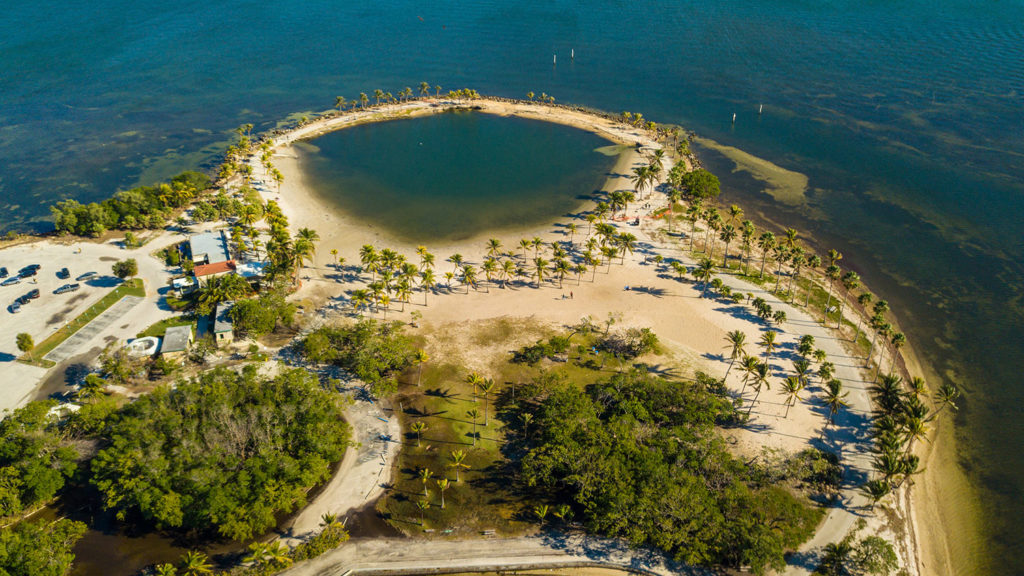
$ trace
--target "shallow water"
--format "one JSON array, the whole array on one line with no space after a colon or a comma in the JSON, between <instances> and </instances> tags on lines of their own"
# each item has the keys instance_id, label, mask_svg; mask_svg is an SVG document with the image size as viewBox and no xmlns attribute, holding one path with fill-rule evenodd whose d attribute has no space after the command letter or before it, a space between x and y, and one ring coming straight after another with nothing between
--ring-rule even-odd
<instances>
[{"instance_id":1,"label":"shallow water","mask_svg":"<svg viewBox=\"0 0 1024 576\"><path fill-rule=\"evenodd\" d=\"M470 238L490 230L533 227L574 211L603 185L618 157L608 154L608 141L588 132L547 122L469 112L449 112L431 116L356 126L328 134L297 146L307 182L318 194L360 220L385 229L391 235L417 243Z\"/></svg>"},{"instance_id":2,"label":"shallow water","mask_svg":"<svg viewBox=\"0 0 1024 576\"><path fill-rule=\"evenodd\" d=\"M350 99L379 87L394 92L424 80L450 88L467 86L498 95L521 96L530 90L602 109L641 111L652 120L677 123L808 177L806 203L778 204L730 161L711 153L703 154L725 181L725 202L739 201L760 219L796 227L845 252L844 262L889 299L923 358L940 376L961 382L968 394L960 414L961 470L978 489L987 533L978 541L954 526L958 573L969 573L972 559L985 554L1001 560L974 573L1024 574L1024 534L1016 528L1024 512L1024 438L1022 362L1024 259L1024 105L1024 4L1019 0L981 3L962 0L875 2L786 0L650 2L557 0L541 3L443 0L426 5L405 0L371 4L284 0L275 3L107 0L98 3L70 2L44 12L31 2L7 5L0 32L0 211L5 223L45 226L46 206L59 196L98 199L115 189L164 176L186 167L210 167L235 126L248 121L266 129L288 114L330 107L338 94ZM961 493L942 504L958 507L973 500Z\"/></svg>"}]
</instances>

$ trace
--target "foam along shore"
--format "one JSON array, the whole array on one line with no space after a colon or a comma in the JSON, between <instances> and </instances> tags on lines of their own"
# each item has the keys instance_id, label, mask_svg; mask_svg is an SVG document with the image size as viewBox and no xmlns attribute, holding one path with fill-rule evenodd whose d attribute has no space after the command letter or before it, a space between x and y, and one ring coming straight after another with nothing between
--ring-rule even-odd
<instances>
[{"instance_id":1,"label":"foam along shore","mask_svg":"<svg viewBox=\"0 0 1024 576\"><path fill-rule=\"evenodd\" d=\"M443 280L427 306L417 297L399 313L397 307L388 311L388 318L409 319L413 310L423 315L418 331L427 337L432 327L444 326L445 331L472 331L475 322L499 317L527 317L556 326L574 323L587 314L600 321L610 314L620 315L619 326L651 327L675 356L695 368L720 376L725 374L729 359L722 351L727 331L740 330L747 333L751 350L758 334L767 328L753 317L701 295L699 287L660 272L651 260L657 254L695 266L680 238L667 236L653 212L668 203L663 192L653 192L648 199L638 198L614 225L639 237L637 250L614 265L599 270L594 281L569 279L563 287L500 289L495 285L479 291L444 290ZM455 109L549 121L591 131L614 142L630 145L613 172L624 176L647 161L640 149L662 148L650 133L604 116L568 108L484 98L470 101L427 99L376 107L325 118L275 136L274 163L285 177L279 190L255 157L249 160L266 199L277 199L294 228L308 227L317 230L322 238L314 262L300 273L304 283L298 297L318 306L326 321L348 314L346 292L366 284L358 274L338 275L330 250L334 249L350 264L359 262L359 247L366 244L395 249L415 262L416 243L402 242L383 231L352 218L319 197L305 182L291 143L358 124L433 114ZM835 436L831 449L838 452L847 471L839 506L831 509L816 535L803 550L818 550L827 543L838 541L866 514L870 519L868 530L893 540L910 575L921 573L920 537L909 520L906 498L902 494L890 501L903 530L895 530L886 515L867 513L867 500L852 479L871 475L869 383L861 368L862 360L848 351L845 340L813 319L804 309L780 301L767 290L727 273L720 277L731 289L765 299L774 309L785 311L789 319L779 330L780 347L793 346L802 334L812 334L837 367L836 374L849 392L849 407L837 417L837 428L846 432ZM796 452L823 439L825 421L818 404L802 401L787 411L777 381L754 408L756 427L728 433L738 452L752 457L766 447ZM478 264L485 256L485 237L427 246L437 257L436 269L448 271L446 258L457 251L470 263ZM547 226L491 234L502 241L506 250L513 251L520 238L542 237L546 242L569 240L555 217ZM604 192L633 188L628 178L612 177L604 184ZM735 370L726 384L738 394L742 384ZM807 574L806 567L792 565L786 573ZM668 149L662 183L673 160ZM335 512L347 510L345 502L337 502ZM626 224L640 218L639 228ZM777 373L788 367L776 362Z\"/></svg>"}]
</instances>

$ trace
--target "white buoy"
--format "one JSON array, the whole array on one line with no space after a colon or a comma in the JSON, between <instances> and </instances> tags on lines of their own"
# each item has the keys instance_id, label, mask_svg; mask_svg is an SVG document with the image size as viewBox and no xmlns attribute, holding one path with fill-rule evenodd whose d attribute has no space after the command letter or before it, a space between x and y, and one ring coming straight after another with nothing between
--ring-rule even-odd
<instances>
[{"instance_id":1,"label":"white buoy","mask_svg":"<svg viewBox=\"0 0 1024 576\"><path fill-rule=\"evenodd\" d=\"M571 59L574 59L574 49L571 49ZM934 93L933 95L933 100L934 98Z\"/></svg>"},{"instance_id":2,"label":"white buoy","mask_svg":"<svg viewBox=\"0 0 1024 576\"><path fill-rule=\"evenodd\" d=\"M736 120L736 113L734 113L732 117L732 123L734 124Z\"/></svg>"},{"instance_id":3,"label":"white buoy","mask_svg":"<svg viewBox=\"0 0 1024 576\"><path fill-rule=\"evenodd\" d=\"M759 107L759 115L761 115L763 111L763 104L760 104Z\"/></svg>"},{"instance_id":4,"label":"white buoy","mask_svg":"<svg viewBox=\"0 0 1024 576\"><path fill-rule=\"evenodd\" d=\"M553 55L553 64L556 65L557 63L557 55Z\"/></svg>"}]
</instances>

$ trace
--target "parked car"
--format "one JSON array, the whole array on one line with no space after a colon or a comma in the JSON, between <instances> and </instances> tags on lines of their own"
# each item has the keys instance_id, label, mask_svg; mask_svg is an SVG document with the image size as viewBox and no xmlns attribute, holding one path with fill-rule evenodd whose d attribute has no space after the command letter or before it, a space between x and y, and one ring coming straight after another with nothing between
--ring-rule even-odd
<instances>
[{"instance_id":1,"label":"parked car","mask_svg":"<svg viewBox=\"0 0 1024 576\"><path fill-rule=\"evenodd\" d=\"M9 307L10 314L11 313L16 313L20 312L21 306L20 302L14 301Z\"/></svg>"},{"instance_id":2,"label":"parked car","mask_svg":"<svg viewBox=\"0 0 1024 576\"><path fill-rule=\"evenodd\" d=\"M0 283L0 286L8 286L20 283L22 277L18 276L14 276L7 279Z\"/></svg>"},{"instance_id":3,"label":"parked car","mask_svg":"<svg viewBox=\"0 0 1024 576\"><path fill-rule=\"evenodd\" d=\"M38 299L40 296L40 290L38 289L33 289L25 295L25 298L30 299Z\"/></svg>"},{"instance_id":4,"label":"parked car","mask_svg":"<svg viewBox=\"0 0 1024 576\"><path fill-rule=\"evenodd\" d=\"M70 271L65 267L56 273L58 274L56 274L58 278L62 279L66 279L70 278Z\"/></svg>"},{"instance_id":5,"label":"parked car","mask_svg":"<svg viewBox=\"0 0 1024 576\"><path fill-rule=\"evenodd\" d=\"M63 294L68 292L72 292L78 290L81 284L75 283L73 284L66 284L54 290L54 294Z\"/></svg>"},{"instance_id":6,"label":"parked car","mask_svg":"<svg viewBox=\"0 0 1024 576\"><path fill-rule=\"evenodd\" d=\"M9 275L8 269L5 267L0 267L0 279L7 278Z\"/></svg>"},{"instance_id":7,"label":"parked car","mask_svg":"<svg viewBox=\"0 0 1024 576\"><path fill-rule=\"evenodd\" d=\"M20 271L19 276L22 278L27 278L36 276L38 272L38 269L28 268Z\"/></svg>"},{"instance_id":8,"label":"parked car","mask_svg":"<svg viewBox=\"0 0 1024 576\"><path fill-rule=\"evenodd\" d=\"M23 274L27 272L34 272L38 271L41 267L41 265L37 264L32 264L22 268L19 272Z\"/></svg>"},{"instance_id":9,"label":"parked car","mask_svg":"<svg viewBox=\"0 0 1024 576\"><path fill-rule=\"evenodd\" d=\"M89 271L80 275L76 278L76 281L81 281L94 277L97 273L93 271Z\"/></svg>"},{"instance_id":10,"label":"parked car","mask_svg":"<svg viewBox=\"0 0 1024 576\"><path fill-rule=\"evenodd\" d=\"M26 305L29 301L27 295L23 295L16 298L15 303L22 306Z\"/></svg>"}]
</instances>

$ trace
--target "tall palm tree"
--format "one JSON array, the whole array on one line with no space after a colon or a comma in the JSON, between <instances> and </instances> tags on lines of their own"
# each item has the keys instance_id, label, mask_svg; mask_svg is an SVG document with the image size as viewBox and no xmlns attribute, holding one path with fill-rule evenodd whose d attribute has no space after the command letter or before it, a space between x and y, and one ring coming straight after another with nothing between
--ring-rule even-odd
<instances>
[{"instance_id":1,"label":"tall palm tree","mask_svg":"<svg viewBox=\"0 0 1024 576\"><path fill-rule=\"evenodd\" d=\"M744 357L746 353L744 349L746 336L745 333L739 330L727 332L726 336L727 346L730 350L730 357L731 361L724 379L727 379L730 371L737 359Z\"/></svg>"},{"instance_id":2,"label":"tall palm tree","mask_svg":"<svg viewBox=\"0 0 1024 576\"><path fill-rule=\"evenodd\" d=\"M847 298L852 294L853 290L857 289L860 285L860 277L855 271L847 271L840 279L842 285L846 292L847 297L840 299L840 307L838 315L836 329L840 328L843 316L843 312Z\"/></svg>"},{"instance_id":3,"label":"tall palm tree","mask_svg":"<svg viewBox=\"0 0 1024 576\"><path fill-rule=\"evenodd\" d=\"M465 378L465 382L471 385L473 400L477 403L477 390L480 385L484 382L484 378L478 373L472 370Z\"/></svg>"},{"instance_id":4,"label":"tall palm tree","mask_svg":"<svg viewBox=\"0 0 1024 576\"><path fill-rule=\"evenodd\" d=\"M811 270L817 269L821 266L822 262L821 258L815 254L810 254L807 258L807 267ZM808 289L805 295L805 302L804 307L806 308L809 304L809 300L812 290Z\"/></svg>"},{"instance_id":5,"label":"tall palm tree","mask_svg":"<svg viewBox=\"0 0 1024 576\"><path fill-rule=\"evenodd\" d=\"M455 469L456 475L456 483L460 482L460 478L459 473L461 469L469 469L470 467L465 461L466 455L463 450L459 449L460 450L454 450L449 453L449 463L447 466Z\"/></svg>"},{"instance_id":6,"label":"tall palm tree","mask_svg":"<svg viewBox=\"0 0 1024 576\"><path fill-rule=\"evenodd\" d=\"M777 347L777 342L776 338L778 333L772 330L769 330L762 334L759 344L764 350L764 363L768 368L769 375L771 375L770 357Z\"/></svg>"},{"instance_id":7,"label":"tall palm tree","mask_svg":"<svg viewBox=\"0 0 1024 576\"><path fill-rule=\"evenodd\" d=\"M828 280L828 295L824 310L825 315L827 319L830 308L830 305L832 296L832 292L835 280L839 278L842 270L836 265L832 264L827 267L825 271L825 275Z\"/></svg>"},{"instance_id":8,"label":"tall palm tree","mask_svg":"<svg viewBox=\"0 0 1024 576\"><path fill-rule=\"evenodd\" d=\"M453 253L448 259L453 265L453 272L457 272L462 265L464 261L463 256L459 253Z\"/></svg>"},{"instance_id":9,"label":"tall palm tree","mask_svg":"<svg viewBox=\"0 0 1024 576\"><path fill-rule=\"evenodd\" d=\"M428 293L433 290L436 285L436 280L433 271L429 268L423 270L420 274L420 286L424 296L424 306L428 305L427 304Z\"/></svg>"},{"instance_id":10,"label":"tall palm tree","mask_svg":"<svg viewBox=\"0 0 1024 576\"><path fill-rule=\"evenodd\" d=\"M756 402L762 390L766 388L770 389L769 376L769 367L767 363L758 363L755 373L752 386L755 390L755 396L752 400L747 413L748 417L750 414L753 406Z\"/></svg>"},{"instance_id":11,"label":"tall palm tree","mask_svg":"<svg viewBox=\"0 0 1024 576\"><path fill-rule=\"evenodd\" d=\"M799 395L803 390L805 386L803 379L796 376L788 376L783 383L783 390L786 395L786 411L784 418L788 419L788 414L791 407L801 399Z\"/></svg>"},{"instance_id":12,"label":"tall palm tree","mask_svg":"<svg viewBox=\"0 0 1024 576\"><path fill-rule=\"evenodd\" d=\"M416 499L415 504L420 513L420 524L421 526L425 525L425 512L430 506L429 500L425 499Z\"/></svg>"},{"instance_id":13,"label":"tall palm tree","mask_svg":"<svg viewBox=\"0 0 1024 576\"><path fill-rule=\"evenodd\" d=\"M413 356L413 362L417 367L417 386L420 386L422 373L423 364L429 360L429 357L426 352L422 349L417 349Z\"/></svg>"},{"instance_id":14,"label":"tall palm tree","mask_svg":"<svg viewBox=\"0 0 1024 576\"><path fill-rule=\"evenodd\" d=\"M466 292L468 295L471 286L476 291L477 283L476 268L468 264L464 264L461 270L461 281L466 287Z\"/></svg>"},{"instance_id":15,"label":"tall palm tree","mask_svg":"<svg viewBox=\"0 0 1024 576\"><path fill-rule=\"evenodd\" d=\"M416 432L417 440L417 447L421 447L421 438L422 432L426 430L428 427L423 421L418 421L413 423L410 427L411 431Z\"/></svg>"},{"instance_id":16,"label":"tall palm tree","mask_svg":"<svg viewBox=\"0 0 1024 576\"><path fill-rule=\"evenodd\" d=\"M792 252L790 258L790 263L792 267L792 274L790 275L789 284L786 291L789 293L789 301L792 302L795 300L795 294L793 290L794 281L799 277L802 268L806 261L803 249L797 246Z\"/></svg>"},{"instance_id":17,"label":"tall palm tree","mask_svg":"<svg viewBox=\"0 0 1024 576\"><path fill-rule=\"evenodd\" d=\"M741 388L740 395L742 395L747 385L754 381L756 378L760 361L754 356L745 355L741 363L741 368L744 372L742 379L743 385Z\"/></svg>"},{"instance_id":18,"label":"tall palm tree","mask_svg":"<svg viewBox=\"0 0 1024 576\"><path fill-rule=\"evenodd\" d=\"M573 238L578 229L577 224L571 222L566 226L566 230L570 236L570 246L574 246Z\"/></svg>"},{"instance_id":19,"label":"tall palm tree","mask_svg":"<svg viewBox=\"0 0 1024 576\"><path fill-rule=\"evenodd\" d=\"M544 245L543 239L536 235L530 242L535 251L535 258L539 256L539 251Z\"/></svg>"},{"instance_id":20,"label":"tall palm tree","mask_svg":"<svg viewBox=\"0 0 1024 576\"><path fill-rule=\"evenodd\" d=\"M715 267L713 262L708 258L703 258L697 267L692 273L696 280L702 283L701 298L707 297L706 296L707 289L715 273L714 270Z\"/></svg>"},{"instance_id":21,"label":"tall palm tree","mask_svg":"<svg viewBox=\"0 0 1024 576\"><path fill-rule=\"evenodd\" d=\"M423 484L424 497L429 497L428 488L428 482L434 477L432 471L425 467L417 469L417 476Z\"/></svg>"},{"instance_id":22,"label":"tall palm tree","mask_svg":"<svg viewBox=\"0 0 1024 576\"><path fill-rule=\"evenodd\" d=\"M480 416L479 411L474 408L467 411L466 416L472 419L473 433L472 431L473 441L473 446L476 446L478 437L476 431L477 422Z\"/></svg>"},{"instance_id":23,"label":"tall palm tree","mask_svg":"<svg viewBox=\"0 0 1024 576\"><path fill-rule=\"evenodd\" d=\"M741 245L745 254L744 273L745 275L749 275L749 264L754 243L754 237L756 234L756 228L750 220L743 220L741 227Z\"/></svg>"},{"instance_id":24,"label":"tall palm tree","mask_svg":"<svg viewBox=\"0 0 1024 576\"><path fill-rule=\"evenodd\" d=\"M485 429L488 425L488 402L489 396L495 389L495 383L493 379L485 379L480 383L479 388L484 400L484 423Z\"/></svg>"},{"instance_id":25,"label":"tall palm tree","mask_svg":"<svg viewBox=\"0 0 1024 576\"><path fill-rule=\"evenodd\" d=\"M955 411L959 411L956 402L962 394L954 384L946 382L942 384L936 394L936 400L940 405L939 410L934 413L933 418L937 416L943 410L948 407Z\"/></svg>"},{"instance_id":26,"label":"tall palm tree","mask_svg":"<svg viewBox=\"0 0 1024 576\"><path fill-rule=\"evenodd\" d=\"M547 265L548 267L549 262L543 258L537 256L534 260L535 267L534 274L536 278L536 284L538 288L542 285L544 278L543 278Z\"/></svg>"},{"instance_id":27,"label":"tall palm tree","mask_svg":"<svg viewBox=\"0 0 1024 576\"><path fill-rule=\"evenodd\" d=\"M892 335L890 342L893 348L891 365L890 368L890 373L894 370L896 361L899 351L907 342L905 336L902 332L898 332Z\"/></svg>"},{"instance_id":28,"label":"tall palm tree","mask_svg":"<svg viewBox=\"0 0 1024 576\"><path fill-rule=\"evenodd\" d=\"M842 407L848 406L844 399L848 396L848 392L842 390L842 382L832 378L826 385L826 391L824 399L826 405L829 411L829 415L826 427L833 424L835 416Z\"/></svg>"},{"instance_id":29,"label":"tall palm tree","mask_svg":"<svg viewBox=\"0 0 1024 576\"><path fill-rule=\"evenodd\" d=\"M487 254L488 256L495 257L500 251L502 244L500 240L495 238L488 239Z\"/></svg>"},{"instance_id":30,"label":"tall palm tree","mask_svg":"<svg viewBox=\"0 0 1024 576\"><path fill-rule=\"evenodd\" d=\"M445 509L445 503L444 494L446 490L450 487L450 481L446 478L441 478L436 481L440 495L441 501L441 509Z\"/></svg>"},{"instance_id":31,"label":"tall palm tree","mask_svg":"<svg viewBox=\"0 0 1024 576\"><path fill-rule=\"evenodd\" d=\"M759 274L759 277L763 277L765 264L770 252L776 247L777 243L775 236L771 231L762 234L758 241L758 246L762 251L762 263Z\"/></svg>"},{"instance_id":32,"label":"tall palm tree","mask_svg":"<svg viewBox=\"0 0 1024 576\"><path fill-rule=\"evenodd\" d=\"M502 281L502 288L506 287L508 281L515 275L516 265L513 260L506 259L502 261L500 270Z\"/></svg>"},{"instance_id":33,"label":"tall palm tree","mask_svg":"<svg viewBox=\"0 0 1024 576\"><path fill-rule=\"evenodd\" d=\"M778 265L776 273L776 284L773 293L778 295L782 274L782 270L784 263L788 261L790 257L789 249L784 246L777 246L773 252L773 256Z\"/></svg>"},{"instance_id":34,"label":"tall palm tree","mask_svg":"<svg viewBox=\"0 0 1024 576\"><path fill-rule=\"evenodd\" d=\"M690 243L689 249L692 253L694 246L694 241L696 233L696 225L703 211L702 202L699 198L691 200L687 209L686 213L691 222Z\"/></svg>"},{"instance_id":35,"label":"tall palm tree","mask_svg":"<svg viewBox=\"0 0 1024 576\"><path fill-rule=\"evenodd\" d=\"M382 100L385 96L384 92L380 89L376 89L375 91L374 89L374 93L375 105L379 105L381 98Z\"/></svg>"},{"instance_id":36,"label":"tall palm tree","mask_svg":"<svg viewBox=\"0 0 1024 576\"><path fill-rule=\"evenodd\" d=\"M724 251L722 268L728 267L728 250L730 242L736 237L737 233L733 225L731 224L724 225L719 233L719 237L724 243Z\"/></svg>"}]
</instances>

